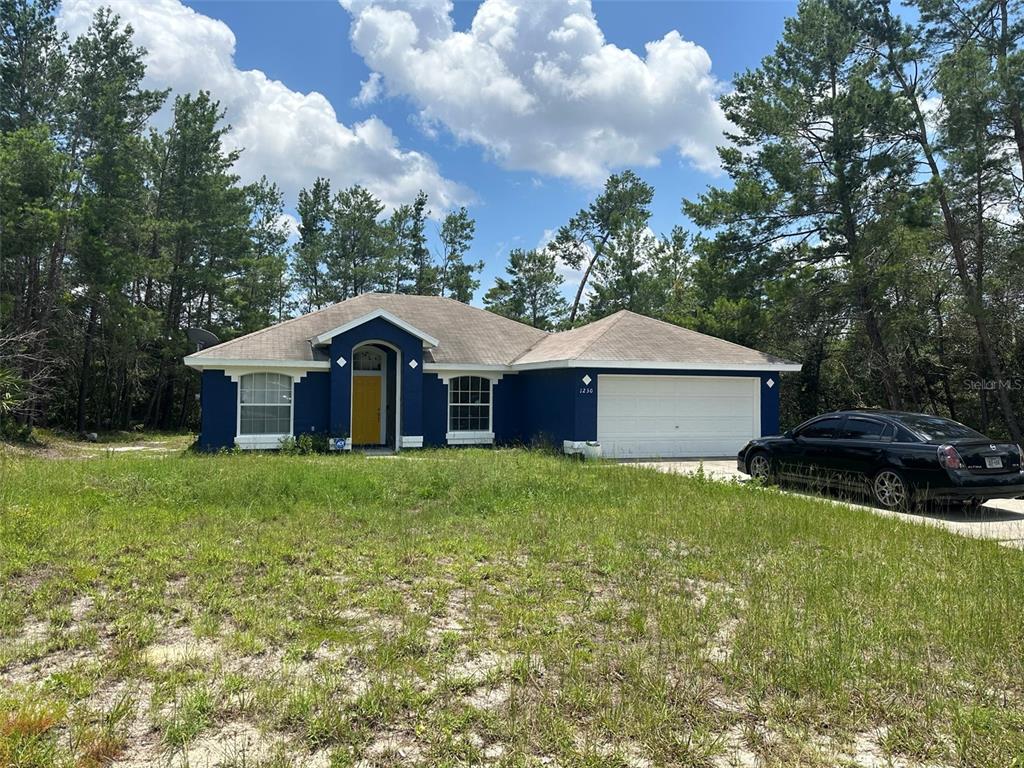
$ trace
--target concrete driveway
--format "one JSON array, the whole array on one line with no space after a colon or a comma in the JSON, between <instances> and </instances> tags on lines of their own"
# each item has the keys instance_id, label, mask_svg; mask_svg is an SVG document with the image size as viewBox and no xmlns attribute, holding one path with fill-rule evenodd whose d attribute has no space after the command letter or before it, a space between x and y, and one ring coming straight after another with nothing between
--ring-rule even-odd
<instances>
[{"instance_id":1,"label":"concrete driveway","mask_svg":"<svg viewBox=\"0 0 1024 768\"><path fill-rule=\"evenodd\" d=\"M865 509L877 514L906 521L939 526L960 535L997 540L1004 545L1024 548L1024 499L990 501L979 510L967 513L957 509L945 510L929 508L925 510L906 513L898 513L828 497L820 497L834 503L854 508ZM714 480L746 482L750 478L736 470L736 459L709 458L700 460L672 460L628 462L633 465L649 467L665 472L688 475L696 474L702 466L706 476ZM782 492L809 496L797 486L787 485Z\"/></svg>"}]
</instances>

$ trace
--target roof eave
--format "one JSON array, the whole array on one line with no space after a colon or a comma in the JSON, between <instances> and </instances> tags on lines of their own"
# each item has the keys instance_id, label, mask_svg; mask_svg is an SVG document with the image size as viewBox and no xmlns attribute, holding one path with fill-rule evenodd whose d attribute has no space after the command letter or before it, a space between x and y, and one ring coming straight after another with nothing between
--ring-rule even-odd
<instances>
[{"instance_id":1,"label":"roof eave","mask_svg":"<svg viewBox=\"0 0 1024 768\"><path fill-rule=\"evenodd\" d=\"M682 362L627 360L618 361L606 360L559 359L524 363L512 363L507 365L479 364L469 362L459 363L424 363L424 372L463 370L489 370L511 372L564 368L598 368L696 371L779 372L790 372L802 370L800 364L787 361L756 363L740 363Z\"/></svg>"},{"instance_id":2,"label":"roof eave","mask_svg":"<svg viewBox=\"0 0 1024 768\"><path fill-rule=\"evenodd\" d=\"M226 358L198 355L189 355L184 358L185 365L197 370L214 369L218 370L230 368L284 368L308 370L330 370L330 361L312 360L268 359Z\"/></svg>"}]
</instances>

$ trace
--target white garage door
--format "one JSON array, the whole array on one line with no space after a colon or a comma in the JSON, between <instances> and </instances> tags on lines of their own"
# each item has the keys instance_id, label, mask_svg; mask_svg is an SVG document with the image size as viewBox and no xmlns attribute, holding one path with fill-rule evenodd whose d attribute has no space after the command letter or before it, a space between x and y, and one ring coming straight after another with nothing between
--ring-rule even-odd
<instances>
[{"instance_id":1,"label":"white garage door","mask_svg":"<svg viewBox=\"0 0 1024 768\"><path fill-rule=\"evenodd\" d=\"M638 376L600 375L598 379L598 423L597 436L605 456L615 458L684 457L705 457L734 455L750 439L760 435L760 379L740 377Z\"/></svg>"}]
</instances>

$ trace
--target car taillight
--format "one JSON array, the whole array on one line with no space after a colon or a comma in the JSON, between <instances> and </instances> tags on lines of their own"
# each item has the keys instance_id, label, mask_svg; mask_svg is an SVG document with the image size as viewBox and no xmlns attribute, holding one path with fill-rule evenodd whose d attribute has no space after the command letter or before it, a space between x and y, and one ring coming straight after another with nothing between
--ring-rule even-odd
<instances>
[{"instance_id":1,"label":"car taillight","mask_svg":"<svg viewBox=\"0 0 1024 768\"><path fill-rule=\"evenodd\" d=\"M963 469L964 465L961 457L955 448L951 445L940 445L937 450L938 459L941 466L949 470L956 470Z\"/></svg>"}]
</instances>

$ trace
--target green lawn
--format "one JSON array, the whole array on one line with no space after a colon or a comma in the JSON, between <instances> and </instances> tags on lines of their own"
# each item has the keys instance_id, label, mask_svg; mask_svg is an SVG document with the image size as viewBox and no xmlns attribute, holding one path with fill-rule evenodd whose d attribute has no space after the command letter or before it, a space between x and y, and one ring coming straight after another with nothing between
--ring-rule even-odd
<instances>
[{"instance_id":1,"label":"green lawn","mask_svg":"<svg viewBox=\"0 0 1024 768\"><path fill-rule=\"evenodd\" d=\"M297 766L456 765L647 766L1024 765L1024 552L772 491L516 451L412 452L397 458L110 453L76 460L0 455L0 766L156 765Z\"/></svg>"}]
</instances>

